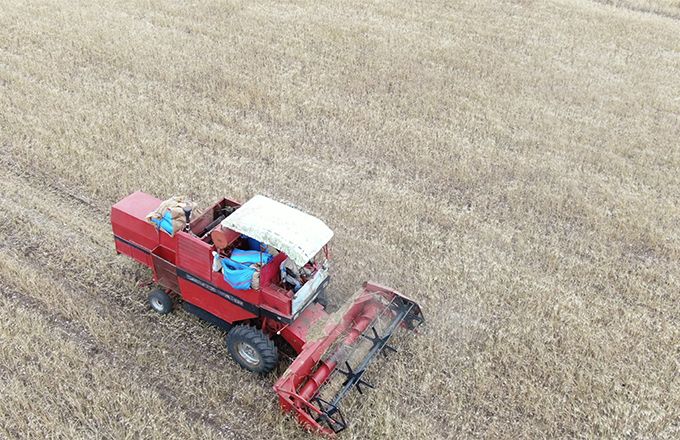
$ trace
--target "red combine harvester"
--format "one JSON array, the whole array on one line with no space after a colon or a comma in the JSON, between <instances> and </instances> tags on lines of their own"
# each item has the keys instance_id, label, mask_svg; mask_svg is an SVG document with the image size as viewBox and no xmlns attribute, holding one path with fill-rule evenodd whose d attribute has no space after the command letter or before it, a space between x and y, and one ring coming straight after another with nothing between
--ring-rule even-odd
<instances>
[{"instance_id":1,"label":"red combine harvester","mask_svg":"<svg viewBox=\"0 0 680 440\"><path fill-rule=\"evenodd\" d=\"M274 386L283 410L294 413L299 422L313 430L330 435L346 429L347 423L340 409L340 402L354 386L362 394L362 386L373 388L363 377L369 364L380 352L395 351L388 343L397 327L413 330L424 321L419 304L393 290L373 283L364 283L363 288L335 313L326 313L324 296L330 280L328 272L328 243L333 233L321 220L293 208L262 196L257 196L243 204L224 198L197 216L192 215L191 208L185 207L186 220L179 222L181 230L168 229L168 225L149 221L151 213L160 208L162 200L138 191L112 206L111 220L117 253L124 254L152 269L154 280L160 287L149 294L149 305L162 315L172 310L174 298L180 301L185 309L226 330L228 352L238 364L249 371L264 374L276 367L280 351L293 351L297 356Z\"/></svg>"}]
</instances>

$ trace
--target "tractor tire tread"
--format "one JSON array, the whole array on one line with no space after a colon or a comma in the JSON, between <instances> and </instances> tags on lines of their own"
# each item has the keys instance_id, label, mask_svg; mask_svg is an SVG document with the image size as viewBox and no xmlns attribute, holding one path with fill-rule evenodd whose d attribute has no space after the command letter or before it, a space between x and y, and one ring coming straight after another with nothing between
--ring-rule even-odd
<instances>
[{"instance_id":1,"label":"tractor tire tread","mask_svg":"<svg viewBox=\"0 0 680 440\"><path fill-rule=\"evenodd\" d=\"M229 332L227 336L227 346L231 355L241 367L250 371L260 374L266 374L276 367L278 360L278 350L272 339L268 337L265 333L253 326L243 324L234 326ZM234 346L236 341L245 341L256 349L260 356L261 364L257 369L252 369L238 361L238 356L235 352Z\"/></svg>"},{"instance_id":2,"label":"tractor tire tread","mask_svg":"<svg viewBox=\"0 0 680 440\"><path fill-rule=\"evenodd\" d=\"M152 290L149 294L148 299L150 307L159 314L163 315L167 314L171 312L173 308L173 304L172 299L165 291L159 288L157 288ZM161 305L161 308L159 309L154 306L154 301Z\"/></svg>"}]
</instances>

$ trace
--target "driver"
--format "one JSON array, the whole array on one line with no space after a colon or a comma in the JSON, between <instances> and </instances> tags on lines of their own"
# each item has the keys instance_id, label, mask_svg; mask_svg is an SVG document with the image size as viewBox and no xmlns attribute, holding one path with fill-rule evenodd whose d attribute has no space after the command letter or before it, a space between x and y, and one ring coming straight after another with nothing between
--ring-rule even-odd
<instances>
[{"instance_id":1,"label":"driver","mask_svg":"<svg viewBox=\"0 0 680 440\"><path fill-rule=\"evenodd\" d=\"M299 270L295 264L290 258L286 258L280 265L280 274L282 282L290 284L293 288L293 292L297 292L302 286Z\"/></svg>"}]
</instances>

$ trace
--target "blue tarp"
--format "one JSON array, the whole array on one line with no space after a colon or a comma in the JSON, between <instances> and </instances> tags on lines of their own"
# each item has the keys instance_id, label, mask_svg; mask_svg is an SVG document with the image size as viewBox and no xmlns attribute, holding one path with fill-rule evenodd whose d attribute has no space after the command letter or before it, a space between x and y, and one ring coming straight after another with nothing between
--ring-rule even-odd
<instances>
[{"instance_id":1,"label":"blue tarp","mask_svg":"<svg viewBox=\"0 0 680 440\"><path fill-rule=\"evenodd\" d=\"M240 263L248 265L254 264L258 264L262 263L263 265L269 263L273 257L272 255L266 252L261 252L253 250L247 251L249 250L234 249L231 254L230 258L234 261Z\"/></svg>"},{"instance_id":2,"label":"blue tarp","mask_svg":"<svg viewBox=\"0 0 680 440\"><path fill-rule=\"evenodd\" d=\"M155 218L151 218L151 220L158 228L162 229L169 234L173 235L174 233L172 221L172 215L170 211L171 210L167 210L162 219L160 220Z\"/></svg>"},{"instance_id":3,"label":"blue tarp","mask_svg":"<svg viewBox=\"0 0 680 440\"><path fill-rule=\"evenodd\" d=\"M256 270L245 265L232 260L228 258L222 258L221 262L222 264L222 270L225 281L231 285L234 289L241 290L247 290L251 288L251 283L253 275Z\"/></svg>"}]
</instances>

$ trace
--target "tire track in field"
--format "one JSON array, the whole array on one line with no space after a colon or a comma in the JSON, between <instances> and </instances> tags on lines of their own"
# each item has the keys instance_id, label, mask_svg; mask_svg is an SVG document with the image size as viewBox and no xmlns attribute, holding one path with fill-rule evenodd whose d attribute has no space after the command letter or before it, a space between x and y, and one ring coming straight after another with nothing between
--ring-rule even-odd
<instances>
[{"instance_id":1,"label":"tire track in field","mask_svg":"<svg viewBox=\"0 0 680 440\"><path fill-rule=\"evenodd\" d=\"M163 384L165 377L154 377L149 379L151 371L144 368L134 361L128 360L99 342L97 338L89 332L87 328L47 304L42 300L31 295L6 287L12 284L11 280L5 280L0 288L0 294L10 300L29 310L33 311L46 318L49 323L59 330L67 337L83 349L88 358L95 359L101 358L105 359L107 364L121 371L132 372L137 384L157 392L169 406L178 408L193 422L203 424L218 434L238 434L238 438L250 438L244 432L213 419L198 411L194 410L182 402L177 396L181 396L182 392L177 391L168 386ZM21 260L21 265L35 271L45 266L37 267L29 261ZM74 290L65 289L69 292L75 292ZM59 285L66 281L61 279Z\"/></svg>"},{"instance_id":2,"label":"tire track in field","mask_svg":"<svg viewBox=\"0 0 680 440\"><path fill-rule=\"evenodd\" d=\"M117 290L114 286L119 285L123 286L127 280L122 274L118 275L111 273L106 274L116 278L114 285L106 287L102 284L90 285L74 277L68 277L64 271L53 271L52 275L71 290L75 291L81 289L85 291L97 290L100 294L93 296L100 303L101 312L107 311L112 302L132 319L140 320L154 327L162 326L171 331L176 332L177 328L171 326L152 315L141 314L138 306L134 308L134 303L126 300L121 294L123 289ZM108 211L89 200L51 181L49 177L28 171L22 168L15 162L2 157L0 163L13 165L6 168L14 175L27 182L27 187L34 187L32 178L40 182L54 195L63 200L70 200L79 205L84 207L92 213L100 214L108 229ZM40 267L49 266L50 261L58 261L61 255L56 249L45 253L46 249L38 239L31 243L26 242L33 237L28 234L23 236L19 231L10 229L5 232L6 237L14 238L13 248L22 250L24 254L39 262ZM212 367L224 367L226 352L217 349L214 345L205 345L201 351L192 352L192 356L203 355L207 352L213 355L213 359L203 359ZM87 257L92 261L101 256L98 251L114 255L112 238L110 243L99 243L90 235L90 241L97 245L100 249L89 249L90 253ZM176 320L178 324L184 324L182 330L188 330L197 325L181 320ZM72 238L76 241L84 237L71 233ZM190 340L185 337L187 348L192 345ZM68 240L64 240L63 246L69 245ZM179 336L187 336L186 332L181 332ZM41 221L50 221L48 218ZM64 225L54 225L55 227Z\"/></svg>"},{"instance_id":3,"label":"tire track in field","mask_svg":"<svg viewBox=\"0 0 680 440\"><path fill-rule=\"evenodd\" d=\"M127 315L126 320L132 323L141 321L143 325L137 327L143 328L147 334L163 336L170 333L181 345L181 360L201 360L195 364L217 369L226 369L231 367L225 353L218 353L214 346L207 350L211 357L206 356L206 349L194 349L195 343L189 334L153 317L140 314L139 309L112 287L94 286L73 277L68 277L64 271L53 267L52 261L60 261L56 249L46 252L46 247L40 243L26 241L30 234L21 234L22 231L3 231L4 235L11 240L11 249L18 248L27 258L25 262L22 258L22 264L44 272L48 268L48 275L66 290L72 297L82 297L82 292L97 292L88 307L105 314L112 304L114 309L122 310ZM104 217L104 210L87 199L62 188L43 177L17 167L6 167L11 173L27 183L29 188L41 187L58 197L67 207L76 204L85 208L85 210L100 217ZM86 345L95 347L105 353L114 353L100 345L94 336L88 334ZM216 422L200 415L195 411L188 409L192 412L188 415L194 420L201 420L205 423L220 426ZM263 406L237 401L238 405L246 410L250 409L254 412L263 410ZM174 393L167 388L163 391L177 400L173 395L181 395L181 392ZM97 249L91 249L91 258L96 257ZM95 245L104 250L104 245L92 240ZM184 326L193 325L189 322L176 321ZM122 364L124 369L130 369L129 365ZM213 413L219 413L219 408L214 408ZM35 185L35 179L44 182ZM24 295L36 302L40 300ZM105 251L111 252L111 248L106 248ZM170 346L171 351L177 351Z\"/></svg>"},{"instance_id":4,"label":"tire track in field","mask_svg":"<svg viewBox=\"0 0 680 440\"><path fill-rule=\"evenodd\" d=\"M16 257L23 267L28 268L33 272L48 276L51 284L56 284L62 290L80 301L100 316L113 316L112 310L123 313L114 313L125 316L126 321L136 327L152 328L165 327L169 332L177 333L177 329L160 320L152 315L143 314L129 302L116 294L117 292L109 288L93 288L88 284L75 278L67 277L54 263L59 257L54 250L47 250L43 247L39 247L36 241L24 239L22 234L0 229L5 238L9 238L11 245L4 244L0 246L0 251L7 250L18 251L22 254ZM206 365L216 368L224 366L224 357L215 349L210 350L201 350ZM190 338L184 333L178 333L175 340L186 344L186 348L193 355L199 353L193 349ZM153 329L151 333L159 333L159 329ZM211 358L205 357L206 353L214 356ZM97 292L95 296L85 292Z\"/></svg>"},{"instance_id":5,"label":"tire track in field","mask_svg":"<svg viewBox=\"0 0 680 440\"><path fill-rule=\"evenodd\" d=\"M54 262L60 260L74 242L66 240L58 246L51 247L35 236L22 229L23 226L11 227L0 225L0 230L9 242L4 247L19 251L27 258L26 264L43 273L46 268L50 270L50 278L68 290L74 292L89 292L96 291L97 295L91 295L94 301L90 302L89 307L94 307L99 314L109 313L112 305L117 310L124 311L128 321L142 321L146 326L153 327L163 326L169 331L177 332L177 329L160 320L156 316L140 313L139 307L135 308L132 302L124 300L120 291L111 286L106 286L102 284L91 285L75 277L70 277L59 267L55 267ZM225 354L219 351L213 346L207 346L200 353L208 365L215 368L223 368L225 363ZM199 354L197 350L190 348L196 342L190 340L186 333L177 333L186 345L186 349L192 352L192 357ZM80 246L89 261L95 261L99 256L96 249L92 249L88 252ZM31 218L25 217L23 224L31 223ZM42 223L50 223L52 219L42 219ZM205 357L206 352L213 355L212 359ZM35 212L29 208L25 208L34 213L36 217L40 214ZM59 224L53 224L51 229L57 228ZM16 219L22 214L15 214ZM67 249L61 253L59 249ZM77 296L82 298L82 293ZM115 278L123 278L121 275Z\"/></svg>"},{"instance_id":6,"label":"tire track in field","mask_svg":"<svg viewBox=\"0 0 680 440\"><path fill-rule=\"evenodd\" d=\"M662 10L656 10L649 8L645 8L641 6L636 6L632 4L628 3L615 2L611 1L603 0L590 0L591 2L612 7L617 9L626 10L639 13L646 14L654 15L666 18L677 21L680 20L680 12L676 13L673 13Z\"/></svg>"},{"instance_id":7,"label":"tire track in field","mask_svg":"<svg viewBox=\"0 0 680 440\"><path fill-rule=\"evenodd\" d=\"M0 157L0 164L5 171L23 180L29 181L31 183L35 183L39 186L45 187L53 193L63 198L68 198L92 211L96 212L104 216L107 216L107 210L101 206L96 205L95 203L87 198L73 192L59 184L54 178L43 173L27 170L23 165L12 158L9 152L1 150L3 154ZM27 185L34 188L35 185Z\"/></svg>"},{"instance_id":8,"label":"tire track in field","mask_svg":"<svg viewBox=\"0 0 680 440\"><path fill-rule=\"evenodd\" d=\"M133 371L138 379L137 383L141 383L144 387L156 391L170 408L179 408L193 423L200 423L206 426L217 434L224 435L238 435L238 438L250 438L242 431L221 424L192 409L178 399L172 389L157 381L146 380L147 372L134 363L124 360L114 352L98 344L95 338L83 327L52 308L40 300L4 286L0 286L0 295L17 304L21 307L42 316L54 327L61 331L64 336L81 347L88 358L92 360L99 358L104 358L108 364L121 370Z\"/></svg>"}]
</instances>

